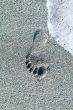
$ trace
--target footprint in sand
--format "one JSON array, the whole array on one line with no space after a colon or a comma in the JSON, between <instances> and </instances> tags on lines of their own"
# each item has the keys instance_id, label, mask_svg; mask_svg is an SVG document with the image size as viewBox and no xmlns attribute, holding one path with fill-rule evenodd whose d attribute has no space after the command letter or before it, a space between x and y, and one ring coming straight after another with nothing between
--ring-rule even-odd
<instances>
[{"instance_id":1,"label":"footprint in sand","mask_svg":"<svg viewBox=\"0 0 73 110\"><path fill-rule=\"evenodd\" d=\"M42 79L48 75L48 71L50 70L49 66L48 59L44 51L46 48L45 48L47 44L47 42L50 37L49 32L47 31L44 32L43 30L38 30L34 33L33 42L33 43L26 56L26 68L30 71L28 72L34 73L32 74L40 79Z\"/></svg>"}]
</instances>

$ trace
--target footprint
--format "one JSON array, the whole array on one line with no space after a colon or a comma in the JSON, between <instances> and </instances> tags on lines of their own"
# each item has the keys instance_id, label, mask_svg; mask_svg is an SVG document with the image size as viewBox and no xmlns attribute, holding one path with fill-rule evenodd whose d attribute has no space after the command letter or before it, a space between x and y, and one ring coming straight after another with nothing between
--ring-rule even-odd
<instances>
[{"instance_id":1,"label":"footprint","mask_svg":"<svg viewBox=\"0 0 73 110\"><path fill-rule=\"evenodd\" d=\"M46 47L48 39L50 38L49 32L46 31L45 33L43 30L38 30L34 33L33 42L33 43L26 56L26 63L25 61L26 65L26 68L30 71L28 72L34 73L32 74L40 79L42 79L48 75L48 71L50 70L49 65L49 64L46 53L45 52Z\"/></svg>"}]
</instances>

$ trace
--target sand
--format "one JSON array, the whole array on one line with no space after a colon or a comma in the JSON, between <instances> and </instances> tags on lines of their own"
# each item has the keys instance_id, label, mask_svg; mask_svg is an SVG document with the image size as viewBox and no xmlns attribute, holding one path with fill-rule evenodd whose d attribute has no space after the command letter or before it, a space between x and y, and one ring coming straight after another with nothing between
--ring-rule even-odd
<instances>
[{"instance_id":1,"label":"sand","mask_svg":"<svg viewBox=\"0 0 73 110\"><path fill-rule=\"evenodd\" d=\"M26 54L28 51L30 46L32 45L33 37L35 30L45 28L47 25L47 14L46 1L44 0L17 0L0 0L0 110L73 110L73 57L66 51L61 47L58 45L53 41L47 45L50 47L48 48L53 50L53 52L50 56L49 62L48 62L50 67L50 71L47 78L45 78L39 82L26 68L25 62L25 58Z\"/></svg>"}]
</instances>

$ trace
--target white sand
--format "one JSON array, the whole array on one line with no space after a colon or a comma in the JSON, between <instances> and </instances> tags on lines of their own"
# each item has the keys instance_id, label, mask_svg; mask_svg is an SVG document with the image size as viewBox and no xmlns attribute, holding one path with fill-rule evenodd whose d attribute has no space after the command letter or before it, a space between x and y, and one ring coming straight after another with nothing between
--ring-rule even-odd
<instances>
[{"instance_id":1,"label":"white sand","mask_svg":"<svg viewBox=\"0 0 73 110\"><path fill-rule=\"evenodd\" d=\"M57 42L68 51L73 55L73 0L47 0L48 15L48 22L47 20L48 29L49 29L52 36L53 37L54 37Z\"/></svg>"}]
</instances>

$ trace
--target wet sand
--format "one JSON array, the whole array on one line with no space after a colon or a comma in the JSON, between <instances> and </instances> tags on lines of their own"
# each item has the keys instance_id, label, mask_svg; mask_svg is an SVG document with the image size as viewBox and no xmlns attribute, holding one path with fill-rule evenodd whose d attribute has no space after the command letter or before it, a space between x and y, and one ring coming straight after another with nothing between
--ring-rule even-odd
<instances>
[{"instance_id":1,"label":"wet sand","mask_svg":"<svg viewBox=\"0 0 73 110\"><path fill-rule=\"evenodd\" d=\"M61 47L56 44L56 42L52 41L50 42L46 48L52 50L53 54L49 53L47 54L50 55L49 63L48 61L50 67L50 71L47 78L45 78L39 82L26 68L25 63L25 58L26 54L28 51L30 46L32 45L33 37L35 30L45 28L47 25L47 16L46 1L44 0L22 0L21 2L18 0L8 0L10 1L4 0L0 0L0 49L0 110L62 110L73 110L73 57L66 51Z\"/></svg>"}]
</instances>

